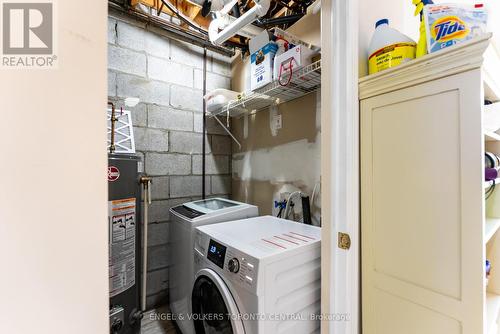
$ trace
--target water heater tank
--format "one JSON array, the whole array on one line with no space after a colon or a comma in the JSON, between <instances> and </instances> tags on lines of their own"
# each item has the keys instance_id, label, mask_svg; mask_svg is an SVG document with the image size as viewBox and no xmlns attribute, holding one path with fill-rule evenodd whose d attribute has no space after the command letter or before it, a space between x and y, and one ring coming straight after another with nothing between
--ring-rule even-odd
<instances>
[{"instance_id":1,"label":"water heater tank","mask_svg":"<svg viewBox=\"0 0 500 334\"><path fill-rule=\"evenodd\" d=\"M140 282L140 220L141 216L140 211L141 187L140 189L138 166L140 158L132 154L108 154L108 215L109 237L109 278L110 300L110 334L135 334L140 333L140 323L141 316L139 300Z\"/></svg>"}]
</instances>

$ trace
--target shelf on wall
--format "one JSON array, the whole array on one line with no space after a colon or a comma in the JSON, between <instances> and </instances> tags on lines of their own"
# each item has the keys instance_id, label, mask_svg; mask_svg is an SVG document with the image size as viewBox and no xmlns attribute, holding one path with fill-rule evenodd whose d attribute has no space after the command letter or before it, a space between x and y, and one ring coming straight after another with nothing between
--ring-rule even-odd
<instances>
[{"instance_id":1,"label":"shelf on wall","mask_svg":"<svg viewBox=\"0 0 500 334\"><path fill-rule=\"evenodd\" d=\"M285 85L281 85L279 81L274 81L266 86L256 90L239 99L228 102L225 106L220 109L210 113L209 116L225 116L236 117L248 112L258 111L276 104L280 104L286 102L296 99L315 91L321 86L321 60L317 61L292 72L292 78L288 72L282 76L281 81L283 83L289 82Z\"/></svg>"},{"instance_id":2,"label":"shelf on wall","mask_svg":"<svg viewBox=\"0 0 500 334\"><path fill-rule=\"evenodd\" d=\"M486 218L485 223L485 243L488 243L495 234L500 228L500 218Z\"/></svg>"},{"instance_id":3,"label":"shelf on wall","mask_svg":"<svg viewBox=\"0 0 500 334\"><path fill-rule=\"evenodd\" d=\"M485 140L488 141L500 141L500 135L495 132L486 131L484 132Z\"/></svg>"}]
</instances>

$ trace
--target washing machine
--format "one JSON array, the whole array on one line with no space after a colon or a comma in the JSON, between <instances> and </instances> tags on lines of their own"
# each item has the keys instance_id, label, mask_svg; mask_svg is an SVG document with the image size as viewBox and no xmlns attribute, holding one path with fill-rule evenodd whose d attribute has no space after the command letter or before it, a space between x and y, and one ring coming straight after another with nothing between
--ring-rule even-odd
<instances>
[{"instance_id":1,"label":"washing machine","mask_svg":"<svg viewBox=\"0 0 500 334\"><path fill-rule=\"evenodd\" d=\"M190 302L192 285L194 278L194 262L193 249L195 228L205 225L258 216L258 208L255 206L226 199L220 198L210 198L212 199L201 200L185 203L170 209L171 218L170 233L171 249L170 247L169 292L170 310L173 318L176 322L183 334L193 334L194 330L191 317Z\"/></svg>"},{"instance_id":2,"label":"washing machine","mask_svg":"<svg viewBox=\"0 0 500 334\"><path fill-rule=\"evenodd\" d=\"M196 273L192 291L192 309L196 334L242 334L319 333L320 329L321 271L321 228L268 216L248 219L199 227L197 228L194 248Z\"/></svg>"}]
</instances>

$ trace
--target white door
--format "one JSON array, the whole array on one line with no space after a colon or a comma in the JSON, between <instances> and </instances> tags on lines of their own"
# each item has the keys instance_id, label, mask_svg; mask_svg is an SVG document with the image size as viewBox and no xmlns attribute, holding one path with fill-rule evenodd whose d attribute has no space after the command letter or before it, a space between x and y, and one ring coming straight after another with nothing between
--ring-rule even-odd
<instances>
[{"instance_id":1,"label":"white door","mask_svg":"<svg viewBox=\"0 0 500 334\"><path fill-rule=\"evenodd\" d=\"M482 155L484 144L481 129L481 81L480 70L468 72L363 100L361 104L361 185L362 295L363 334L483 334L484 298L484 272L483 221L484 217Z\"/></svg>"},{"instance_id":2,"label":"white door","mask_svg":"<svg viewBox=\"0 0 500 334\"><path fill-rule=\"evenodd\" d=\"M193 320L196 334L245 334L242 319L238 316L240 313L232 295L224 282L216 272L207 268L199 271L196 275L192 293L192 308Z\"/></svg>"}]
</instances>

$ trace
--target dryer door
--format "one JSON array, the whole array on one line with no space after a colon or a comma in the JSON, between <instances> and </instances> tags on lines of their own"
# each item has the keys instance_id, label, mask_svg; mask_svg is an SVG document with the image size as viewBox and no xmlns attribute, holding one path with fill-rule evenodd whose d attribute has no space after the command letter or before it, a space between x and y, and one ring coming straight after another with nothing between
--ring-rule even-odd
<instances>
[{"instance_id":1,"label":"dryer door","mask_svg":"<svg viewBox=\"0 0 500 334\"><path fill-rule=\"evenodd\" d=\"M202 269L196 275L192 293L192 307L193 317L196 334L244 334L245 332L241 319L239 317L239 310L229 290L224 282L216 272L210 269Z\"/></svg>"}]
</instances>

